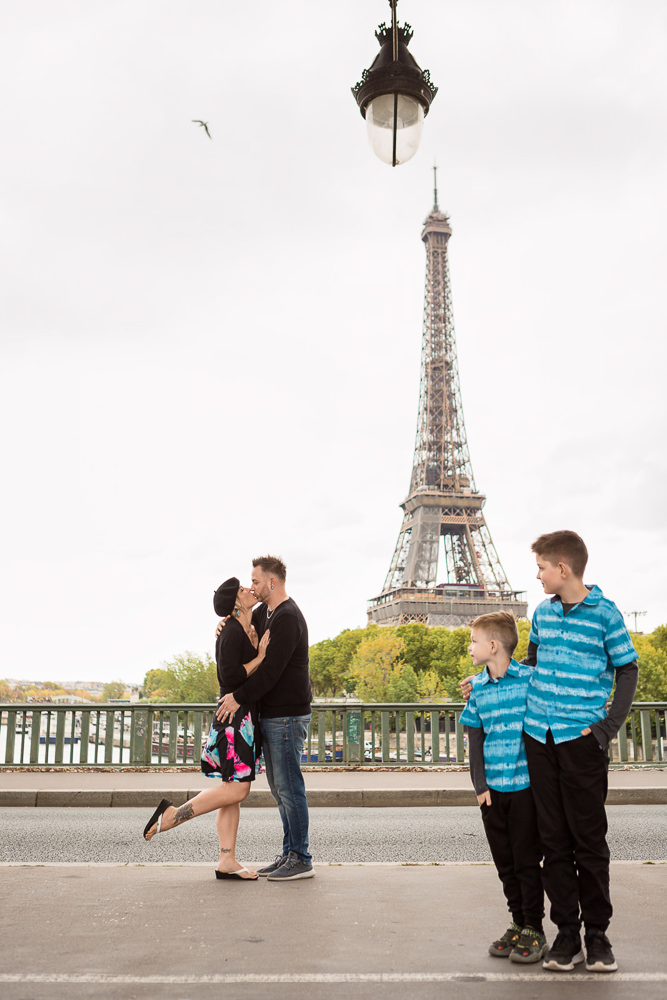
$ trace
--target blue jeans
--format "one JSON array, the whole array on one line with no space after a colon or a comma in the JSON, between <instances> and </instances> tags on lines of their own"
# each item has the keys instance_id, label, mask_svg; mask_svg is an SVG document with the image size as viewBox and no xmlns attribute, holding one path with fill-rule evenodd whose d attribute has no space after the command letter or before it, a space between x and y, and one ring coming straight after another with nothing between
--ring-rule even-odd
<instances>
[{"instance_id":1,"label":"blue jeans","mask_svg":"<svg viewBox=\"0 0 667 1000\"><path fill-rule=\"evenodd\" d=\"M311 863L312 857L308 850L309 843L308 834L309 818L304 779L301 770L301 760L311 715L272 718L260 718L267 778L271 792L277 803L284 830L283 854L296 853L303 862Z\"/></svg>"}]
</instances>

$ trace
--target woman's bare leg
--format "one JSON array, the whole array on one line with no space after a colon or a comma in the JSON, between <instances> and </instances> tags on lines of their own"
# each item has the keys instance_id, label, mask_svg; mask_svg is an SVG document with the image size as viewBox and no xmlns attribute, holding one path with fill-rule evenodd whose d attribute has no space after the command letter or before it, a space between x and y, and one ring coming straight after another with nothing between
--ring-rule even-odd
<instances>
[{"instance_id":1,"label":"woman's bare leg","mask_svg":"<svg viewBox=\"0 0 667 1000\"><path fill-rule=\"evenodd\" d=\"M237 872L242 866L235 854L237 833L240 816L240 802L221 807L216 814L216 826L219 840L220 850L218 869L223 872ZM240 872L241 877L256 877L256 872L252 869L248 869L248 874Z\"/></svg>"},{"instance_id":2,"label":"woman's bare leg","mask_svg":"<svg viewBox=\"0 0 667 1000\"><path fill-rule=\"evenodd\" d=\"M197 816L232 805L240 803L249 793L250 787L248 782L223 782L217 787L204 790L181 806L177 807L169 806L162 816L161 832L171 829ZM146 835L146 840L151 840L157 831L157 823Z\"/></svg>"}]
</instances>

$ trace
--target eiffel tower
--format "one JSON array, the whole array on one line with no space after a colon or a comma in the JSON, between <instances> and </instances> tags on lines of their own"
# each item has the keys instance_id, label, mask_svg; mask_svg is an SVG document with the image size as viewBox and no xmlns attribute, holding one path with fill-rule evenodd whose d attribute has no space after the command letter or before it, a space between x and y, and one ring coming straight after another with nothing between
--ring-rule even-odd
<instances>
[{"instance_id":1,"label":"eiffel tower","mask_svg":"<svg viewBox=\"0 0 667 1000\"><path fill-rule=\"evenodd\" d=\"M426 219L421 237L426 245L426 274L419 410L412 476L408 498L400 505L405 514L382 593L368 602L368 620L385 626L416 622L451 628L467 625L474 616L495 610L508 610L518 618L527 616L525 593L512 591L493 544L482 510L487 498L476 490L467 444L460 393L447 248L451 233L449 218L439 210L437 199L437 175L434 167L434 207Z\"/></svg>"}]
</instances>

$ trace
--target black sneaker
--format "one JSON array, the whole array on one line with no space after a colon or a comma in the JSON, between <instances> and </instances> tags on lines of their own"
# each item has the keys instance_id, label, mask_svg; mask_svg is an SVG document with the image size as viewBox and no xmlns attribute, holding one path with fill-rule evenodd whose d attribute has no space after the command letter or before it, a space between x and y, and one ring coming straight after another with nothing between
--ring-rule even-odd
<instances>
[{"instance_id":1,"label":"black sneaker","mask_svg":"<svg viewBox=\"0 0 667 1000\"><path fill-rule=\"evenodd\" d=\"M581 942L579 934L559 931L552 947L547 952L543 962L543 968L554 971L572 971L575 965L584 961L584 956L581 947Z\"/></svg>"},{"instance_id":2,"label":"black sneaker","mask_svg":"<svg viewBox=\"0 0 667 1000\"><path fill-rule=\"evenodd\" d=\"M315 873L311 862L303 862L296 853L290 852L283 864L268 876L268 880L283 881L301 879L314 877Z\"/></svg>"},{"instance_id":3,"label":"black sneaker","mask_svg":"<svg viewBox=\"0 0 667 1000\"><path fill-rule=\"evenodd\" d=\"M521 927L517 924L513 922L501 937L490 945L488 950L490 955L496 957L509 957L513 948L518 942L521 932Z\"/></svg>"},{"instance_id":4,"label":"black sneaker","mask_svg":"<svg viewBox=\"0 0 667 1000\"><path fill-rule=\"evenodd\" d=\"M511 951L509 957L511 962L523 963L528 964L537 962L543 957L547 950L547 942L544 934L536 930L530 926L526 926L522 930L517 942Z\"/></svg>"},{"instance_id":5,"label":"black sneaker","mask_svg":"<svg viewBox=\"0 0 667 1000\"><path fill-rule=\"evenodd\" d=\"M616 971L618 967L609 941L605 933L599 929L586 930L584 937L586 952L586 967L587 971L607 973Z\"/></svg>"},{"instance_id":6,"label":"black sneaker","mask_svg":"<svg viewBox=\"0 0 667 1000\"><path fill-rule=\"evenodd\" d=\"M264 877L270 875L283 865L286 862L288 855L275 855L274 862L269 865L257 870L257 874Z\"/></svg>"}]
</instances>

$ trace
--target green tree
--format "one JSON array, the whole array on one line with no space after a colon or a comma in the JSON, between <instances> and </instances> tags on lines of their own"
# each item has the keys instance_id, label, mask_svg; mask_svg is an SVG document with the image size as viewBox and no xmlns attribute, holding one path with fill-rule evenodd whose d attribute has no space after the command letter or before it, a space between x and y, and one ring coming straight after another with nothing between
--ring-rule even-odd
<instances>
[{"instance_id":1,"label":"green tree","mask_svg":"<svg viewBox=\"0 0 667 1000\"><path fill-rule=\"evenodd\" d=\"M439 652L439 632L448 630L430 627L424 623L413 622L395 627L395 632L405 643L404 660L418 673L432 669L432 657Z\"/></svg>"},{"instance_id":2,"label":"green tree","mask_svg":"<svg viewBox=\"0 0 667 1000\"><path fill-rule=\"evenodd\" d=\"M371 625L364 629L344 630L333 639L327 639L310 647L310 672L315 692L319 696L337 697L352 689L354 682L351 675L351 662L360 644L364 638L378 631L378 626Z\"/></svg>"},{"instance_id":3,"label":"green tree","mask_svg":"<svg viewBox=\"0 0 667 1000\"><path fill-rule=\"evenodd\" d=\"M175 656L173 660L163 664L163 670L171 676L165 680L165 694L170 701L186 703L208 703L217 701L219 694L219 688L216 664L208 653L201 658L191 652L187 651L183 654Z\"/></svg>"},{"instance_id":4,"label":"green tree","mask_svg":"<svg viewBox=\"0 0 667 1000\"><path fill-rule=\"evenodd\" d=\"M171 688L173 681L173 676L171 672L163 668L154 668L147 672L144 679L142 691L144 698L159 697L165 697L165 692Z\"/></svg>"},{"instance_id":5,"label":"green tree","mask_svg":"<svg viewBox=\"0 0 667 1000\"><path fill-rule=\"evenodd\" d=\"M33 698L36 701L47 700L47 695L43 691L41 685L32 684L30 685L25 685L22 689L22 700L26 701ZM50 696L48 698L50 701Z\"/></svg>"},{"instance_id":6,"label":"green tree","mask_svg":"<svg viewBox=\"0 0 667 1000\"><path fill-rule=\"evenodd\" d=\"M72 692L73 696L89 701L93 702L99 699L92 696L88 690L81 688L75 688Z\"/></svg>"},{"instance_id":7,"label":"green tree","mask_svg":"<svg viewBox=\"0 0 667 1000\"><path fill-rule=\"evenodd\" d=\"M667 650L653 645L653 636L632 635L633 643L638 653L639 673L637 690L635 696L635 701L667 701Z\"/></svg>"},{"instance_id":8,"label":"green tree","mask_svg":"<svg viewBox=\"0 0 667 1000\"><path fill-rule=\"evenodd\" d=\"M397 636L392 628L385 627L373 631L360 642L351 662L351 674L358 696L364 701L390 701L390 680L395 670L402 670L404 664L402 658L405 647L403 640Z\"/></svg>"},{"instance_id":9,"label":"green tree","mask_svg":"<svg viewBox=\"0 0 667 1000\"><path fill-rule=\"evenodd\" d=\"M667 653L667 625L660 625L647 637L651 642L652 645L656 650L660 650Z\"/></svg>"},{"instance_id":10,"label":"green tree","mask_svg":"<svg viewBox=\"0 0 667 1000\"><path fill-rule=\"evenodd\" d=\"M462 664L467 661L468 667L467 673L473 672L469 655L467 649L470 643L470 630L466 628L460 628L453 630L439 628L433 630L437 637L437 648L431 656L431 667L437 671L453 700L458 702L460 691L457 695L458 681L467 674L461 674Z\"/></svg>"},{"instance_id":11,"label":"green tree","mask_svg":"<svg viewBox=\"0 0 667 1000\"><path fill-rule=\"evenodd\" d=\"M103 687L101 694L101 701L105 702L122 699L126 691L126 687L124 683L120 681L113 681L111 682L107 682Z\"/></svg>"},{"instance_id":12,"label":"green tree","mask_svg":"<svg viewBox=\"0 0 667 1000\"><path fill-rule=\"evenodd\" d=\"M417 676L417 685L419 700L435 703L443 701L453 697L456 701L455 695L450 693L437 671L431 668L420 672Z\"/></svg>"},{"instance_id":13,"label":"green tree","mask_svg":"<svg viewBox=\"0 0 667 1000\"><path fill-rule=\"evenodd\" d=\"M4 703L21 700L21 693L15 689L5 680L0 680L0 702Z\"/></svg>"},{"instance_id":14,"label":"green tree","mask_svg":"<svg viewBox=\"0 0 667 1000\"><path fill-rule=\"evenodd\" d=\"M313 691L316 697L330 697L335 698L337 694L342 694L342 686L337 667L336 646L336 640L326 639L310 647L309 653L309 670Z\"/></svg>"},{"instance_id":15,"label":"green tree","mask_svg":"<svg viewBox=\"0 0 667 1000\"><path fill-rule=\"evenodd\" d=\"M418 676L410 664L406 663L399 664L395 664L390 673L387 688L388 700L392 702L416 702L419 698Z\"/></svg>"},{"instance_id":16,"label":"green tree","mask_svg":"<svg viewBox=\"0 0 667 1000\"><path fill-rule=\"evenodd\" d=\"M531 622L526 619L519 619L517 623L519 638L518 644L513 655L517 661L521 661L527 654Z\"/></svg>"},{"instance_id":17,"label":"green tree","mask_svg":"<svg viewBox=\"0 0 667 1000\"><path fill-rule=\"evenodd\" d=\"M343 688L347 690L351 687L352 680L351 675L351 664L358 647L364 639L378 633L379 627L374 623L365 628L349 629L344 630L335 638L335 667L337 675Z\"/></svg>"}]
</instances>

